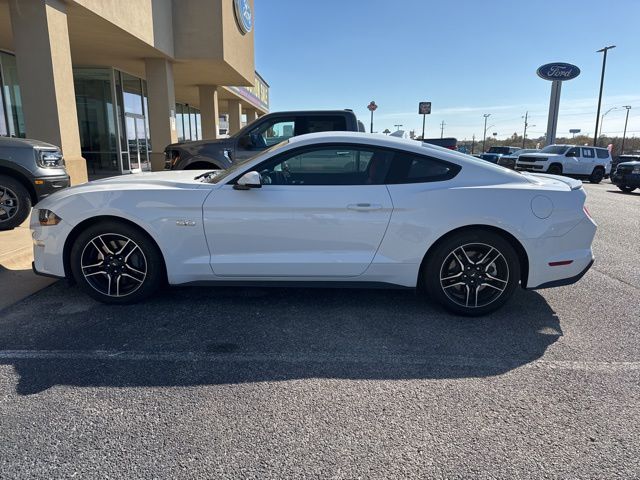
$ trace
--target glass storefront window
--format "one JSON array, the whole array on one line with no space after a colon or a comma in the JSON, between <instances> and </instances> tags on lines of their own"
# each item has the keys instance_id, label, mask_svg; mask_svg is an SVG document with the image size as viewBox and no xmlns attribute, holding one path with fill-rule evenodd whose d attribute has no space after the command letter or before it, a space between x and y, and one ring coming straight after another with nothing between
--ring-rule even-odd
<instances>
[{"instance_id":1,"label":"glass storefront window","mask_svg":"<svg viewBox=\"0 0 640 480\"><path fill-rule=\"evenodd\" d=\"M183 108L182 104L176 104L176 126L178 142L185 142L185 135L183 123L183 117L182 108Z\"/></svg>"},{"instance_id":2,"label":"glass storefront window","mask_svg":"<svg viewBox=\"0 0 640 480\"><path fill-rule=\"evenodd\" d=\"M25 137L25 129L24 120L20 90L18 79L17 68L15 56L4 52L0 52L0 66L1 72L4 107L6 110L6 115L5 122L8 118L8 125L6 125L7 134L11 136L21 137Z\"/></svg>"},{"instance_id":3,"label":"glass storefront window","mask_svg":"<svg viewBox=\"0 0 640 480\"><path fill-rule=\"evenodd\" d=\"M112 91L112 82L111 69L101 68L74 68L74 82L76 97L76 103L82 155L86 159L88 174L93 178L114 175L121 173L117 143L116 119Z\"/></svg>"},{"instance_id":4,"label":"glass storefront window","mask_svg":"<svg viewBox=\"0 0 640 480\"><path fill-rule=\"evenodd\" d=\"M143 105L143 95L141 79L122 72L122 83L125 113L129 113L142 115L144 114Z\"/></svg>"},{"instance_id":5,"label":"glass storefront window","mask_svg":"<svg viewBox=\"0 0 640 480\"><path fill-rule=\"evenodd\" d=\"M180 142L200 140L202 139L202 130L200 110L185 104L176 103L176 125L178 140Z\"/></svg>"},{"instance_id":6,"label":"glass storefront window","mask_svg":"<svg viewBox=\"0 0 640 480\"><path fill-rule=\"evenodd\" d=\"M5 104L4 99L3 88L1 88L2 82L2 78L0 74L0 136L8 136L8 128L5 109Z\"/></svg>"}]
</instances>

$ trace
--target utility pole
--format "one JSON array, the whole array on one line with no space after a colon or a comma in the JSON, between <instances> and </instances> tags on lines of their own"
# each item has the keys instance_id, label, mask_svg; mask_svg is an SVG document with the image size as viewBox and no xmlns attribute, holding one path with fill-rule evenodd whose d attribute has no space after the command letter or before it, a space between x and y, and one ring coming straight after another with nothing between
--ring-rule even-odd
<instances>
[{"instance_id":1,"label":"utility pole","mask_svg":"<svg viewBox=\"0 0 640 480\"><path fill-rule=\"evenodd\" d=\"M475 154L474 153L475 141L475 133L474 135L473 133L472 138L471 155Z\"/></svg>"},{"instance_id":2,"label":"utility pole","mask_svg":"<svg viewBox=\"0 0 640 480\"><path fill-rule=\"evenodd\" d=\"M443 137L444 126L446 125L444 121L442 121L440 127L441 125L441 140Z\"/></svg>"},{"instance_id":3,"label":"utility pole","mask_svg":"<svg viewBox=\"0 0 640 480\"><path fill-rule=\"evenodd\" d=\"M483 115L484 119L484 128L483 141L483 145L482 149L484 153L485 150L486 137L487 125L487 121L488 117L492 114L485 114Z\"/></svg>"},{"instance_id":4,"label":"utility pole","mask_svg":"<svg viewBox=\"0 0 640 480\"><path fill-rule=\"evenodd\" d=\"M528 124L527 122L528 118L528 110L525 114L524 119L524 131L523 135L522 148L524 149L525 147L526 135Z\"/></svg>"},{"instance_id":5,"label":"utility pole","mask_svg":"<svg viewBox=\"0 0 640 480\"><path fill-rule=\"evenodd\" d=\"M400 127L404 126L401 124L394 124L394 126L396 129L397 132L400 128Z\"/></svg>"},{"instance_id":6,"label":"utility pole","mask_svg":"<svg viewBox=\"0 0 640 480\"><path fill-rule=\"evenodd\" d=\"M603 53L603 59L601 77L599 93L595 130L593 144L594 147L597 146L598 131L599 125L598 123L600 118L601 103L603 91L604 78L606 65L607 51L616 47L615 45L610 45L612 46L607 46L597 51L596 53Z\"/></svg>"},{"instance_id":7,"label":"utility pole","mask_svg":"<svg viewBox=\"0 0 640 480\"><path fill-rule=\"evenodd\" d=\"M623 155L624 153L624 148L626 135L629 112L631 108L632 107L628 105L622 107L626 109L626 114L624 130L622 141L621 150L620 154Z\"/></svg>"}]
</instances>

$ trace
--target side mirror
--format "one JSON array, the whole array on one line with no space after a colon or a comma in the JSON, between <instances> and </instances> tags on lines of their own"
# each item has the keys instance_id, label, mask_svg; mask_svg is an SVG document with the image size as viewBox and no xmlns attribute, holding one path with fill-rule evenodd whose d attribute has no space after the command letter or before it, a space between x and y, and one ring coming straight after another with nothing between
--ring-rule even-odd
<instances>
[{"instance_id":1,"label":"side mirror","mask_svg":"<svg viewBox=\"0 0 640 480\"><path fill-rule=\"evenodd\" d=\"M233 187L234 189L239 190L248 190L252 188L262 188L261 177L258 171L249 171L241 176Z\"/></svg>"}]
</instances>

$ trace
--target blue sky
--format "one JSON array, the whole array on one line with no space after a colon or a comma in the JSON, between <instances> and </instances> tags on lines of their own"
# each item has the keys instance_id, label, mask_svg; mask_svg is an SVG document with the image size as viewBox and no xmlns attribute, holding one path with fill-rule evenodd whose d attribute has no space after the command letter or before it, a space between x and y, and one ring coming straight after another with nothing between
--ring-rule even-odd
<instances>
[{"instance_id":1,"label":"blue sky","mask_svg":"<svg viewBox=\"0 0 640 480\"><path fill-rule=\"evenodd\" d=\"M624 105L632 105L627 135L640 136L640 29L637 25L640 14L640 0L530 0L526 2L514 0L400 0L255 0L255 33L256 67L270 85L271 110L352 108L368 128L370 116L365 106L373 99L379 105L374 121L374 130L394 129L394 123L421 133L421 117L417 113L417 103L422 100L433 102L432 114L427 117L427 137L440 135L440 121L446 122L444 134L460 139L483 136L483 113L490 113L491 132L497 132L500 139L522 131L522 117L528 109L531 137L545 133L551 83L536 76L536 70L540 65L554 61L573 63L581 69L580 77L563 84L557 135L568 135L569 128L581 128L583 133L593 134L602 55L594 52L605 45L618 45L608 53L602 112L617 106L604 118L603 133L621 135L624 124Z\"/></svg>"}]
</instances>

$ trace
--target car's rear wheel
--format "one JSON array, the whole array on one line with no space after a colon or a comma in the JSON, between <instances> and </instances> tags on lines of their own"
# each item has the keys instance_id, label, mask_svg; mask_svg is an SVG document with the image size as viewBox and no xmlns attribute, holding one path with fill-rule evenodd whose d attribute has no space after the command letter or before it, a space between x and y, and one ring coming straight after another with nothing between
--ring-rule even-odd
<instances>
[{"instance_id":1,"label":"car's rear wheel","mask_svg":"<svg viewBox=\"0 0 640 480\"><path fill-rule=\"evenodd\" d=\"M605 173L604 169L601 167L595 167L593 171L589 178L589 182L596 184L600 183L604 177Z\"/></svg>"},{"instance_id":2,"label":"car's rear wheel","mask_svg":"<svg viewBox=\"0 0 640 480\"><path fill-rule=\"evenodd\" d=\"M115 221L109 221L90 226L77 237L72 247L70 255L70 263L73 276L80 287L90 296L104 303L117 304L124 304L137 302L155 293L161 285L165 277L164 264L161 253L154 241L145 233L137 228Z\"/></svg>"},{"instance_id":3,"label":"car's rear wheel","mask_svg":"<svg viewBox=\"0 0 640 480\"><path fill-rule=\"evenodd\" d=\"M636 188L637 187L622 186L618 186L618 187L622 192L629 193L633 192Z\"/></svg>"},{"instance_id":4,"label":"car's rear wheel","mask_svg":"<svg viewBox=\"0 0 640 480\"><path fill-rule=\"evenodd\" d=\"M485 230L475 229L460 232L452 235L437 245L434 251L430 253L423 271L425 286L430 297L454 313L469 316L477 316L489 313L501 307L512 295L520 280L520 265L517 253L509 242L499 234Z\"/></svg>"},{"instance_id":5,"label":"car's rear wheel","mask_svg":"<svg viewBox=\"0 0 640 480\"><path fill-rule=\"evenodd\" d=\"M31 198L28 191L21 183L14 179L4 175L0 175L0 230L9 230L18 226L24 222L29 215L31 208Z\"/></svg>"}]
</instances>

